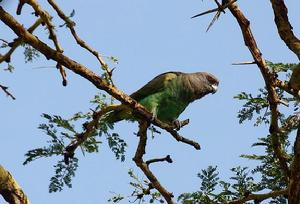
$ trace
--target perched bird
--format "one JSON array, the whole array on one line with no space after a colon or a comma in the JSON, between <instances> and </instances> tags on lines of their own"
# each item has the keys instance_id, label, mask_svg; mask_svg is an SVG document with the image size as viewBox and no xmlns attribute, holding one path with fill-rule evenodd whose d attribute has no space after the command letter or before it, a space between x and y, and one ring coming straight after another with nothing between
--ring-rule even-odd
<instances>
[{"instance_id":1,"label":"perched bird","mask_svg":"<svg viewBox=\"0 0 300 204\"><path fill-rule=\"evenodd\" d=\"M146 108L149 112L153 113L153 116L164 122L175 124L178 129L180 128L180 124L177 118L191 102L201 98L210 93L215 93L218 87L219 81L216 77L209 73L205 72L187 73L171 71L161 74L157 76L140 89L130 95L134 99ZM129 108L125 110L114 111L109 114L107 118L107 122L113 123L125 119L130 120L135 119L132 114L131 110Z\"/></svg>"},{"instance_id":2,"label":"perched bird","mask_svg":"<svg viewBox=\"0 0 300 204\"><path fill-rule=\"evenodd\" d=\"M300 89L300 64L299 64L295 67L294 67L291 77L289 81L289 86L293 89L299 91Z\"/></svg>"}]
</instances>

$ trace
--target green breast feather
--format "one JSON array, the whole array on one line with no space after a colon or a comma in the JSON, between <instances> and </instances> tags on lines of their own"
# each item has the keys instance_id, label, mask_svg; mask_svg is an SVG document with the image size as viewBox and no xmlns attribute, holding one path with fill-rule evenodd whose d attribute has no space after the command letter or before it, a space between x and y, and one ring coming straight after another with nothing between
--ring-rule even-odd
<instances>
[{"instance_id":1,"label":"green breast feather","mask_svg":"<svg viewBox=\"0 0 300 204\"><path fill-rule=\"evenodd\" d=\"M165 90L151 95L141 100L140 102L147 110L151 112L159 119L165 122L171 122L176 119L178 118L178 117L184 110L187 107L188 103L181 101L181 99L180 98L173 95L168 91Z\"/></svg>"}]
</instances>

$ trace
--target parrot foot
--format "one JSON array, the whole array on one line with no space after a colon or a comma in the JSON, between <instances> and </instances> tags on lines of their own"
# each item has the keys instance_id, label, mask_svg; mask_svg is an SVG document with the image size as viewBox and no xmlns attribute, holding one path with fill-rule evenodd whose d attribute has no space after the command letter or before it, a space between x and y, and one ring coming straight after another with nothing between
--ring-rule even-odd
<instances>
[{"instance_id":1,"label":"parrot foot","mask_svg":"<svg viewBox=\"0 0 300 204\"><path fill-rule=\"evenodd\" d=\"M177 131L180 130L181 126L181 122L180 121L176 119L177 120L175 120L171 123L177 128L175 128Z\"/></svg>"}]
</instances>

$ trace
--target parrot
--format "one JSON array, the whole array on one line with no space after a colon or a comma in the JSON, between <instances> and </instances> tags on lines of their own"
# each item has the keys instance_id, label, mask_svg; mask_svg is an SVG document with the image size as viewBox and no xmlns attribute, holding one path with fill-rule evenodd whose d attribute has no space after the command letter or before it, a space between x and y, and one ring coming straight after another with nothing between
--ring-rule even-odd
<instances>
[{"instance_id":1,"label":"parrot","mask_svg":"<svg viewBox=\"0 0 300 204\"><path fill-rule=\"evenodd\" d=\"M210 93L214 94L218 90L219 81L216 77L209 73L205 72L186 73L174 71L170 71L158 75L141 88L129 96L131 97L143 106L157 118L163 122L175 125L176 129L180 129L180 123L177 119L190 103L205 96ZM138 120L132 115L132 110L128 108L123 110L116 110L109 113L106 119L106 122L113 123L123 120Z\"/></svg>"},{"instance_id":2,"label":"parrot","mask_svg":"<svg viewBox=\"0 0 300 204\"><path fill-rule=\"evenodd\" d=\"M294 68L292 72L291 79L290 77L289 83L288 83L291 88L298 91L300 90L300 64L299 64L295 67Z\"/></svg>"}]
</instances>

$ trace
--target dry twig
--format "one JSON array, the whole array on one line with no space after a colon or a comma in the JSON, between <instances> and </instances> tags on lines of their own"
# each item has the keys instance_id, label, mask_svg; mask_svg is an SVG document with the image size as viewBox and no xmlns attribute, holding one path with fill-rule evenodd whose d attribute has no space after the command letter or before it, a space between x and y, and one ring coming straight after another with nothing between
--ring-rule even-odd
<instances>
[{"instance_id":1,"label":"dry twig","mask_svg":"<svg viewBox=\"0 0 300 204\"><path fill-rule=\"evenodd\" d=\"M4 86L0 84L0 88L6 93L6 95L10 97L14 100L17 99L8 91L8 87Z\"/></svg>"},{"instance_id":2,"label":"dry twig","mask_svg":"<svg viewBox=\"0 0 300 204\"><path fill-rule=\"evenodd\" d=\"M172 200L173 194L167 191L160 183L156 177L149 168L146 162L143 161L143 156L145 153L145 149L147 141L147 130L150 124L146 121L140 121L138 136L139 136L139 141L137 149L134 157L133 160L136 164L144 173L151 183L154 188L158 190L167 202L169 204L174 204L176 203Z\"/></svg>"},{"instance_id":3,"label":"dry twig","mask_svg":"<svg viewBox=\"0 0 300 204\"><path fill-rule=\"evenodd\" d=\"M147 161L146 162L147 165L151 165L149 164L157 162L162 162L167 161L165 162L172 163L173 162L170 156L170 155L165 156L167 157L159 158L151 159Z\"/></svg>"},{"instance_id":4,"label":"dry twig","mask_svg":"<svg viewBox=\"0 0 300 204\"><path fill-rule=\"evenodd\" d=\"M108 78L111 84L112 83L113 85L113 82L111 78L113 70L110 69L102 57L97 51L92 48L84 41L78 36L74 28L76 24L67 16L64 13L59 7L54 0L48 0L48 2L53 8L57 13L60 18L65 22L67 26L70 30L72 35L78 44L82 47L87 50L96 57L100 64L102 69L105 71Z\"/></svg>"},{"instance_id":5,"label":"dry twig","mask_svg":"<svg viewBox=\"0 0 300 204\"><path fill-rule=\"evenodd\" d=\"M46 25L49 32L49 39L53 41L55 48L58 52L63 53L63 50L58 41L55 31L54 32L55 27L52 23L52 18L49 14L49 13L42 9L42 8L38 3L36 0L26 0L26 4L27 3L32 6L32 7L37 15L39 15L43 21ZM61 63L60 65L58 62L57 66L58 70L59 70L63 80L62 83L65 87L67 84L66 74L64 68Z\"/></svg>"},{"instance_id":6,"label":"dry twig","mask_svg":"<svg viewBox=\"0 0 300 204\"><path fill-rule=\"evenodd\" d=\"M21 45L23 41L21 37L14 39L14 41L10 43L7 44L11 47L10 49L6 54L2 55L0 55L0 63L4 62L2 61L9 62L11 61L11 57L12 53L16 50L17 47ZM42 19L40 18L38 19L37 19L33 25L28 28L28 32L33 33L33 32L37 27L41 25L42 21Z\"/></svg>"}]
</instances>

